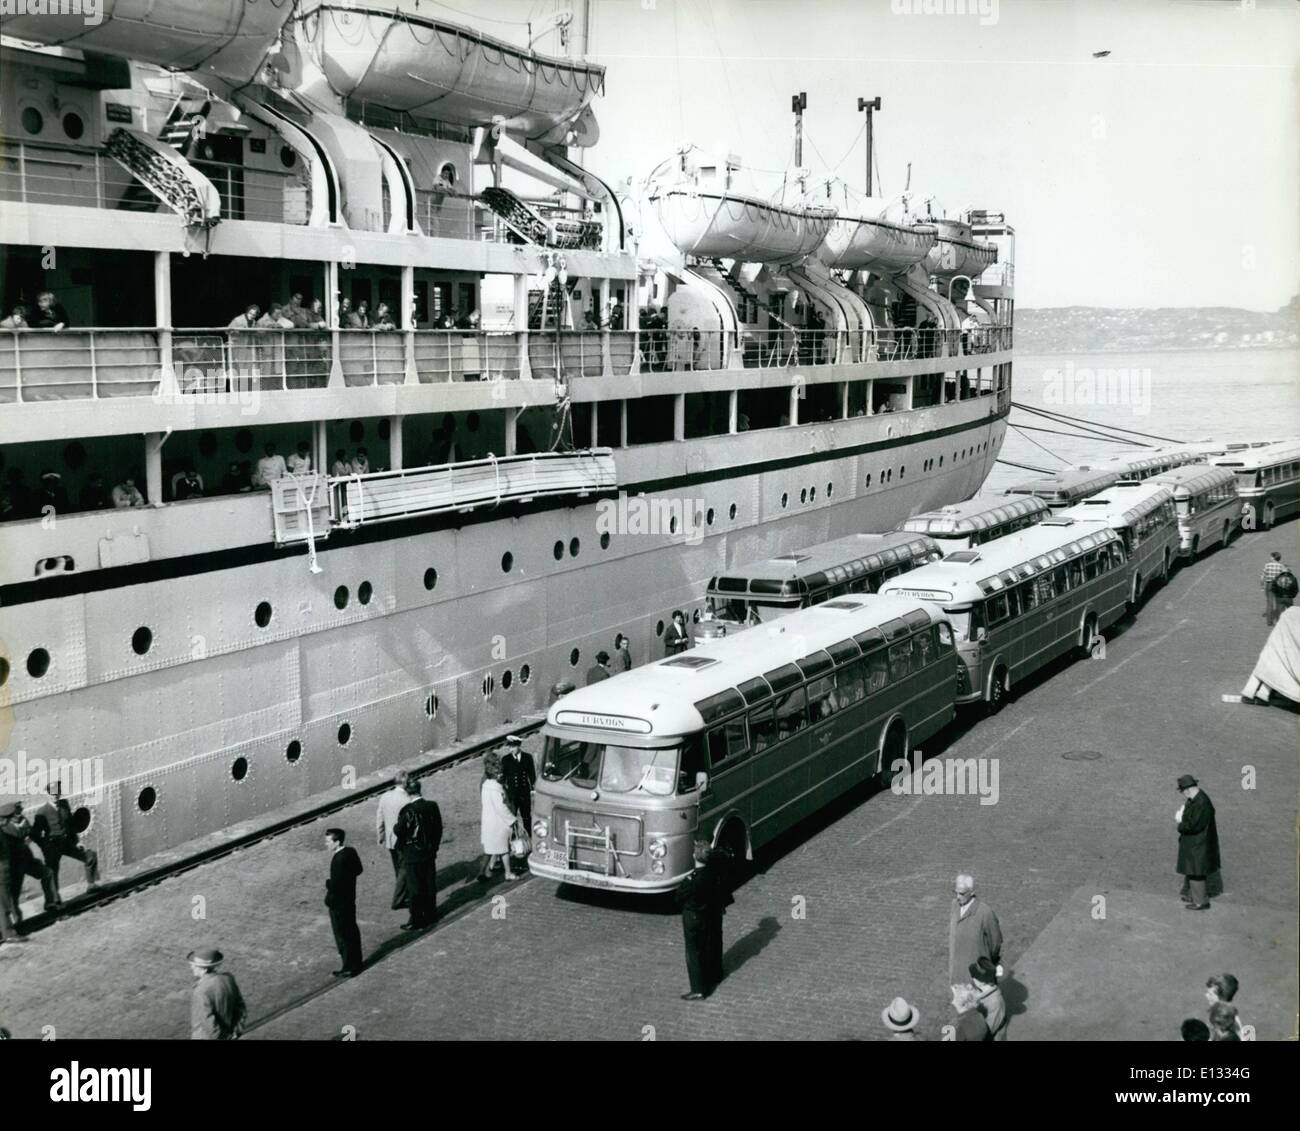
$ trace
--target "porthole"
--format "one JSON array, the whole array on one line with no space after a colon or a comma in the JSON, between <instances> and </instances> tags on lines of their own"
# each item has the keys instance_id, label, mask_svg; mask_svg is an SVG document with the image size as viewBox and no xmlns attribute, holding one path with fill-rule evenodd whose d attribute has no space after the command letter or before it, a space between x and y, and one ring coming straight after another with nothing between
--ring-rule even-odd
<instances>
[{"instance_id":1,"label":"porthole","mask_svg":"<svg viewBox=\"0 0 1300 1131\"><path fill-rule=\"evenodd\" d=\"M578 665L580 657L580 652L578 648L573 648L570 653L569 660L571 667L575 667Z\"/></svg>"},{"instance_id":2,"label":"porthole","mask_svg":"<svg viewBox=\"0 0 1300 1131\"><path fill-rule=\"evenodd\" d=\"M423 578L423 582L425 589L430 591L434 589L437 583L438 577L437 570L431 567L425 570Z\"/></svg>"},{"instance_id":3,"label":"porthole","mask_svg":"<svg viewBox=\"0 0 1300 1131\"><path fill-rule=\"evenodd\" d=\"M610 543L610 534L607 532L603 532L600 537L600 545L602 550L608 550Z\"/></svg>"},{"instance_id":4,"label":"porthole","mask_svg":"<svg viewBox=\"0 0 1300 1131\"><path fill-rule=\"evenodd\" d=\"M801 504L807 503L808 499L808 492L807 487L801 490L800 496L800 500Z\"/></svg>"},{"instance_id":5,"label":"porthole","mask_svg":"<svg viewBox=\"0 0 1300 1131\"><path fill-rule=\"evenodd\" d=\"M701 613L698 608L693 611L692 618L694 624L698 625L700 621Z\"/></svg>"},{"instance_id":6,"label":"porthole","mask_svg":"<svg viewBox=\"0 0 1300 1131\"><path fill-rule=\"evenodd\" d=\"M72 816L72 826L75 833L80 834L85 833L89 828L92 822L93 815L91 811L88 807L82 806L73 811Z\"/></svg>"},{"instance_id":7,"label":"porthole","mask_svg":"<svg viewBox=\"0 0 1300 1131\"><path fill-rule=\"evenodd\" d=\"M826 495L828 499L833 495L834 486L832 482L828 482L826 486Z\"/></svg>"},{"instance_id":8,"label":"porthole","mask_svg":"<svg viewBox=\"0 0 1300 1131\"><path fill-rule=\"evenodd\" d=\"M300 741L295 739L288 744L285 751L285 756L287 763L294 764L300 760L302 753L302 749Z\"/></svg>"},{"instance_id":9,"label":"porthole","mask_svg":"<svg viewBox=\"0 0 1300 1131\"><path fill-rule=\"evenodd\" d=\"M137 806L142 813L148 813L154 808L157 802L157 792L152 786L146 786L139 793L137 799Z\"/></svg>"},{"instance_id":10,"label":"porthole","mask_svg":"<svg viewBox=\"0 0 1300 1131\"><path fill-rule=\"evenodd\" d=\"M706 525L712 526L714 524L715 516L715 512L713 508L708 508L706 515Z\"/></svg>"},{"instance_id":11,"label":"porthole","mask_svg":"<svg viewBox=\"0 0 1300 1131\"><path fill-rule=\"evenodd\" d=\"M336 588L333 599L337 609L341 610L345 609L349 602L349 589L345 586L340 586Z\"/></svg>"},{"instance_id":12,"label":"porthole","mask_svg":"<svg viewBox=\"0 0 1300 1131\"><path fill-rule=\"evenodd\" d=\"M231 766L231 775L233 780L237 782L242 782L247 777L249 769L249 764L247 759L241 756L235 759Z\"/></svg>"},{"instance_id":13,"label":"porthole","mask_svg":"<svg viewBox=\"0 0 1300 1131\"><path fill-rule=\"evenodd\" d=\"M571 557L576 558L580 551L580 540L576 537L572 537L569 543L569 553Z\"/></svg>"},{"instance_id":14,"label":"porthole","mask_svg":"<svg viewBox=\"0 0 1300 1131\"><path fill-rule=\"evenodd\" d=\"M390 438L391 432L391 424L388 417L381 417L377 426L377 433L380 439L386 441Z\"/></svg>"},{"instance_id":15,"label":"porthole","mask_svg":"<svg viewBox=\"0 0 1300 1131\"><path fill-rule=\"evenodd\" d=\"M258 627L262 628L266 628L272 620L273 612L272 605L268 602L264 601L259 603L255 611L255 622Z\"/></svg>"},{"instance_id":16,"label":"porthole","mask_svg":"<svg viewBox=\"0 0 1300 1131\"><path fill-rule=\"evenodd\" d=\"M729 519L734 521L737 515L737 505L733 502L729 508Z\"/></svg>"},{"instance_id":17,"label":"porthole","mask_svg":"<svg viewBox=\"0 0 1300 1131\"><path fill-rule=\"evenodd\" d=\"M30 653L27 659L27 671L32 678L38 679L43 677L48 671L50 664L50 656L47 650L43 648L37 648Z\"/></svg>"},{"instance_id":18,"label":"porthole","mask_svg":"<svg viewBox=\"0 0 1300 1131\"><path fill-rule=\"evenodd\" d=\"M905 476L905 465L900 466L900 479Z\"/></svg>"},{"instance_id":19,"label":"porthole","mask_svg":"<svg viewBox=\"0 0 1300 1131\"><path fill-rule=\"evenodd\" d=\"M36 135L42 132L44 124L43 115L34 107L29 106L23 109L21 116L21 122L24 129L29 134Z\"/></svg>"},{"instance_id":20,"label":"porthole","mask_svg":"<svg viewBox=\"0 0 1300 1131\"><path fill-rule=\"evenodd\" d=\"M809 489L809 502L815 502L816 496L816 490L815 486Z\"/></svg>"},{"instance_id":21,"label":"porthole","mask_svg":"<svg viewBox=\"0 0 1300 1131\"><path fill-rule=\"evenodd\" d=\"M490 673L484 677L481 686L482 694L484 699L490 699L495 689L495 679Z\"/></svg>"},{"instance_id":22,"label":"porthole","mask_svg":"<svg viewBox=\"0 0 1300 1131\"><path fill-rule=\"evenodd\" d=\"M432 693L425 699L424 709L426 716L431 719L435 718L437 714L439 705L438 697L436 693Z\"/></svg>"},{"instance_id":23,"label":"porthole","mask_svg":"<svg viewBox=\"0 0 1300 1131\"><path fill-rule=\"evenodd\" d=\"M943 466L944 458L943 456L940 456L938 462L940 467L942 467Z\"/></svg>"},{"instance_id":24,"label":"porthole","mask_svg":"<svg viewBox=\"0 0 1300 1131\"><path fill-rule=\"evenodd\" d=\"M352 729L349 723L344 722L338 727L337 737L339 745L346 746L350 741L352 734Z\"/></svg>"},{"instance_id":25,"label":"porthole","mask_svg":"<svg viewBox=\"0 0 1300 1131\"><path fill-rule=\"evenodd\" d=\"M0 686L4 686L8 679L10 669L10 665L7 659L0 657Z\"/></svg>"},{"instance_id":26,"label":"porthole","mask_svg":"<svg viewBox=\"0 0 1300 1131\"><path fill-rule=\"evenodd\" d=\"M675 535L677 532L677 520L676 516L670 516L669 531L670 535Z\"/></svg>"},{"instance_id":27,"label":"porthole","mask_svg":"<svg viewBox=\"0 0 1300 1131\"><path fill-rule=\"evenodd\" d=\"M80 115L74 112L67 112L62 119L62 125L65 135L72 140L80 139L84 133L84 122Z\"/></svg>"},{"instance_id":28,"label":"porthole","mask_svg":"<svg viewBox=\"0 0 1300 1131\"><path fill-rule=\"evenodd\" d=\"M556 561L561 561L564 556L564 544L562 540L558 540L554 543L553 550L553 556Z\"/></svg>"},{"instance_id":29,"label":"porthole","mask_svg":"<svg viewBox=\"0 0 1300 1131\"><path fill-rule=\"evenodd\" d=\"M503 672L501 679L501 686L503 690L509 690L513 682L513 674L511 670L508 669Z\"/></svg>"},{"instance_id":30,"label":"porthole","mask_svg":"<svg viewBox=\"0 0 1300 1131\"><path fill-rule=\"evenodd\" d=\"M783 509L787 507L788 503L788 493L783 493L781 497L781 506Z\"/></svg>"},{"instance_id":31,"label":"porthole","mask_svg":"<svg viewBox=\"0 0 1300 1131\"><path fill-rule=\"evenodd\" d=\"M455 166L449 162L443 164L439 170L438 176L442 180L449 186L454 187L457 182L458 174Z\"/></svg>"},{"instance_id":32,"label":"porthole","mask_svg":"<svg viewBox=\"0 0 1300 1131\"><path fill-rule=\"evenodd\" d=\"M664 634L665 628L665 624L663 620L659 620L656 625L656 636L661 638Z\"/></svg>"},{"instance_id":33,"label":"porthole","mask_svg":"<svg viewBox=\"0 0 1300 1131\"><path fill-rule=\"evenodd\" d=\"M150 629L144 625L135 630L132 636L132 647L134 652L138 655L144 656L149 650L152 644L152 633Z\"/></svg>"},{"instance_id":34,"label":"porthole","mask_svg":"<svg viewBox=\"0 0 1300 1131\"><path fill-rule=\"evenodd\" d=\"M870 488L872 480L872 473L867 473L865 479L864 488Z\"/></svg>"},{"instance_id":35,"label":"porthole","mask_svg":"<svg viewBox=\"0 0 1300 1131\"><path fill-rule=\"evenodd\" d=\"M292 147L285 145L280 148L279 157L281 164L286 168L292 168L297 161L297 155L295 151Z\"/></svg>"},{"instance_id":36,"label":"porthole","mask_svg":"<svg viewBox=\"0 0 1300 1131\"><path fill-rule=\"evenodd\" d=\"M514 561L512 552L507 552L502 556L501 563L501 568L504 573L508 573L512 571Z\"/></svg>"},{"instance_id":37,"label":"porthole","mask_svg":"<svg viewBox=\"0 0 1300 1131\"><path fill-rule=\"evenodd\" d=\"M530 681L531 675L531 669L529 664L522 664L519 673L519 677L521 684L526 684Z\"/></svg>"},{"instance_id":38,"label":"porthole","mask_svg":"<svg viewBox=\"0 0 1300 1131\"><path fill-rule=\"evenodd\" d=\"M373 594L373 586L368 580L362 582L358 589L357 596L359 601L363 606L369 604Z\"/></svg>"}]
</instances>

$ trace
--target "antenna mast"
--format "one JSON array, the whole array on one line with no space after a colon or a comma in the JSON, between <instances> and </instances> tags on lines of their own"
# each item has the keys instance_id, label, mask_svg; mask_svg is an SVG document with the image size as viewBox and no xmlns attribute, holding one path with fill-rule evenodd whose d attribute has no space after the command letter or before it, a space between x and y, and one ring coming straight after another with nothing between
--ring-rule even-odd
<instances>
[{"instance_id":1,"label":"antenna mast","mask_svg":"<svg viewBox=\"0 0 1300 1131\"><path fill-rule=\"evenodd\" d=\"M882 103L880 96L876 96L873 100L869 100L859 97L857 101L857 108L860 112L865 111L866 116L865 127L866 172L865 181L866 195L869 199L872 195L873 183L873 111L881 109Z\"/></svg>"}]
</instances>

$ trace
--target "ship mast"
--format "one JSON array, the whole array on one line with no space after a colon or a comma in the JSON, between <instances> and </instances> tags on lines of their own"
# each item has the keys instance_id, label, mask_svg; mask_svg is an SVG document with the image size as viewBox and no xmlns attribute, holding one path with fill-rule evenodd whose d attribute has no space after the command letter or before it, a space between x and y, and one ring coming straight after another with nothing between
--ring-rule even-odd
<instances>
[{"instance_id":1,"label":"ship mast","mask_svg":"<svg viewBox=\"0 0 1300 1131\"><path fill-rule=\"evenodd\" d=\"M802 143L803 139L802 122L803 112L807 106L807 99L806 92L801 92L792 96L792 110L795 115L795 138L794 161L796 172L802 193L804 186L802 152Z\"/></svg>"},{"instance_id":2,"label":"ship mast","mask_svg":"<svg viewBox=\"0 0 1300 1131\"><path fill-rule=\"evenodd\" d=\"M867 199L872 196L873 182L873 111L881 109L882 104L880 96L876 96L873 100L869 100L859 97L857 103L857 107L860 112L865 110L865 158L866 164L865 187Z\"/></svg>"}]
</instances>

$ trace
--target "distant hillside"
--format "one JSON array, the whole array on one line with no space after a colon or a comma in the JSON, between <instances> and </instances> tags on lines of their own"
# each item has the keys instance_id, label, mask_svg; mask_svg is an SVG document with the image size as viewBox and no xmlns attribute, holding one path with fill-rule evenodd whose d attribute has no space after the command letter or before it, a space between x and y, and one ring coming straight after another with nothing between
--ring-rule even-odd
<instances>
[{"instance_id":1,"label":"distant hillside","mask_svg":"<svg viewBox=\"0 0 1300 1131\"><path fill-rule=\"evenodd\" d=\"M1136 352L1171 349L1225 349L1296 348L1300 343L1300 327L1296 312L1299 298L1276 312L1267 313L1227 307L1131 309L1086 307L1082 306L1015 310L1015 347L1020 354L1110 351Z\"/></svg>"}]
</instances>

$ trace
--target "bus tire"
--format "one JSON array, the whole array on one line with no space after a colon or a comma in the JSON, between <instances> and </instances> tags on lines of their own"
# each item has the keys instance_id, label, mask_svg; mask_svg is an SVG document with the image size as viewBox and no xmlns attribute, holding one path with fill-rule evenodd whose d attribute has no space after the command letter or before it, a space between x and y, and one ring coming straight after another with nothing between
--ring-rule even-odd
<instances>
[{"instance_id":1,"label":"bus tire","mask_svg":"<svg viewBox=\"0 0 1300 1131\"><path fill-rule=\"evenodd\" d=\"M1172 564L1171 551L1167 548L1164 550L1163 559L1162 571L1160 580L1162 584L1168 582Z\"/></svg>"},{"instance_id":2,"label":"bus tire","mask_svg":"<svg viewBox=\"0 0 1300 1131\"><path fill-rule=\"evenodd\" d=\"M906 761L909 755L907 729L905 723L900 719L894 719L889 725L881 741L880 748L878 769L872 780L877 787L882 790L889 788L892 784L894 774L893 765L900 759Z\"/></svg>"},{"instance_id":3,"label":"bus tire","mask_svg":"<svg viewBox=\"0 0 1300 1131\"><path fill-rule=\"evenodd\" d=\"M1231 521L1226 521L1223 523L1222 534L1222 545L1225 547L1229 545L1230 541L1232 526Z\"/></svg>"},{"instance_id":4,"label":"bus tire","mask_svg":"<svg viewBox=\"0 0 1300 1131\"><path fill-rule=\"evenodd\" d=\"M1273 504L1267 503L1262 510L1262 515L1258 529L1264 531L1271 529L1273 525L1275 517Z\"/></svg>"},{"instance_id":5,"label":"bus tire","mask_svg":"<svg viewBox=\"0 0 1300 1131\"><path fill-rule=\"evenodd\" d=\"M1193 539L1190 552L1190 557L1194 560L1199 556L1200 548L1200 539L1198 534Z\"/></svg>"},{"instance_id":6,"label":"bus tire","mask_svg":"<svg viewBox=\"0 0 1300 1131\"><path fill-rule=\"evenodd\" d=\"M1089 613L1085 619L1080 642L1077 648L1077 655L1081 658L1085 659L1090 657L1092 648L1092 642L1097 632L1097 619L1095 614ZM1136 595L1140 590L1135 583L1134 591L1135 595L1134 605L1136 603Z\"/></svg>"},{"instance_id":7,"label":"bus tire","mask_svg":"<svg viewBox=\"0 0 1300 1131\"><path fill-rule=\"evenodd\" d=\"M1008 672L1004 666L1000 665L994 670L991 679L986 706L986 712L990 715L995 715L1004 707L1008 696Z\"/></svg>"},{"instance_id":8,"label":"bus tire","mask_svg":"<svg viewBox=\"0 0 1300 1131\"><path fill-rule=\"evenodd\" d=\"M1127 611L1131 613L1135 611L1141 597L1143 590L1143 576L1139 573L1135 575L1132 587L1131 596L1127 603ZM1090 635L1085 631L1085 637ZM1085 643L1084 649L1086 652L1087 648Z\"/></svg>"}]
</instances>

